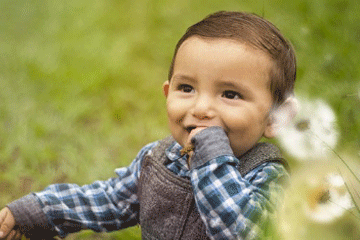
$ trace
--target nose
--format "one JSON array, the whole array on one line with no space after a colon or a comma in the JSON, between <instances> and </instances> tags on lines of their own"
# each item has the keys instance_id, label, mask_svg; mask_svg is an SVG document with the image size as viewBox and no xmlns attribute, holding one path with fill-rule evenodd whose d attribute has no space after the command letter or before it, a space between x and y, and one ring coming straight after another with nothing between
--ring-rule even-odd
<instances>
[{"instance_id":1,"label":"nose","mask_svg":"<svg viewBox=\"0 0 360 240\"><path fill-rule=\"evenodd\" d=\"M215 115L214 104L211 98L211 97L204 95L200 95L196 98L191 112L194 117L200 120L208 120L214 118Z\"/></svg>"}]
</instances>

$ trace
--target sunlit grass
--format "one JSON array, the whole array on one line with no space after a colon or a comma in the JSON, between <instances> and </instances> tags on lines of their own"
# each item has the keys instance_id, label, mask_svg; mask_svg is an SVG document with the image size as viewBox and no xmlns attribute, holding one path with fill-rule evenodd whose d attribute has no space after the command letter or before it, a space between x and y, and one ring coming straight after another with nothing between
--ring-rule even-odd
<instances>
[{"instance_id":1,"label":"sunlit grass","mask_svg":"<svg viewBox=\"0 0 360 240\"><path fill-rule=\"evenodd\" d=\"M73 182L81 185L115 176L114 169L129 164L143 145L169 134L161 85L166 79L175 44L187 27L212 12L220 10L245 10L264 16L275 24L292 42L296 50L298 59L298 78L295 93L310 99L321 99L330 105L336 114L339 136L338 143L333 149L350 167L357 178L360 174L357 168L360 157L360 71L359 65L360 15L359 4L355 1L231 1L201 1L175 0L155 1L106 0L92 1L78 0L46 1L2 0L0 6L0 207L29 192L41 190L49 184L57 182ZM328 239L343 239L343 231L359 237L359 221L350 214L331 224L313 223L305 218L294 217L287 222L300 233L284 239L319 239L326 233ZM112 234L97 234L89 231L69 236L69 239L141 239L139 226ZM295 185L301 187L306 178L303 171L307 168L313 168L313 162L301 162L288 154L293 173ZM301 194L294 197L291 211L298 213ZM352 181L347 182L355 198L358 191L358 185ZM327 164L336 167L342 164L333 154ZM314 175L322 175L321 168Z\"/></svg>"}]
</instances>

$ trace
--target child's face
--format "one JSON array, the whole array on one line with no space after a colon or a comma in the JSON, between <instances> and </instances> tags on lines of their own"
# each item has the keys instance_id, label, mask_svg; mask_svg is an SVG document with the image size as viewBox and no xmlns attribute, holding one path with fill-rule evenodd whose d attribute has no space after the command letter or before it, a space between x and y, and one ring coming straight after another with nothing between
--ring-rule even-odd
<instances>
[{"instance_id":1,"label":"child's face","mask_svg":"<svg viewBox=\"0 0 360 240\"><path fill-rule=\"evenodd\" d=\"M179 48L175 61L173 75L170 81L166 81L163 86L164 92L167 99L167 109L171 134L180 145L185 146L189 141L190 132L197 128L215 126L221 126L227 134L233 151L236 156L240 156L255 145L262 136L273 137L269 114L272 104L272 98L270 90L270 70L273 65L272 60L264 53L233 40L221 39L205 39L193 36L186 40Z\"/></svg>"}]
</instances>

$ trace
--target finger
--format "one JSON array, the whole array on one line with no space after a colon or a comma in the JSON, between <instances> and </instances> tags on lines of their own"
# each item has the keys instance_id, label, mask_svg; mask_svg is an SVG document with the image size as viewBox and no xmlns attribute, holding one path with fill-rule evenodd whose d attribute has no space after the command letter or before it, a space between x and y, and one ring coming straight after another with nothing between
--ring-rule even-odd
<instances>
[{"instance_id":1,"label":"finger","mask_svg":"<svg viewBox=\"0 0 360 240\"><path fill-rule=\"evenodd\" d=\"M15 234L16 236L16 232L17 231L14 230L10 231L10 232L7 237L6 240L14 240Z\"/></svg>"},{"instance_id":2,"label":"finger","mask_svg":"<svg viewBox=\"0 0 360 240\"><path fill-rule=\"evenodd\" d=\"M16 240L20 240L22 237L22 235L20 231L18 229L16 232L15 238Z\"/></svg>"},{"instance_id":3,"label":"finger","mask_svg":"<svg viewBox=\"0 0 360 240\"><path fill-rule=\"evenodd\" d=\"M0 226L5 219L6 215L6 213L7 209L5 208L3 208L0 212Z\"/></svg>"},{"instance_id":4,"label":"finger","mask_svg":"<svg viewBox=\"0 0 360 240\"><path fill-rule=\"evenodd\" d=\"M18 230L12 230L9 235L8 234L7 240L20 240L22 236L21 232Z\"/></svg>"},{"instance_id":5,"label":"finger","mask_svg":"<svg viewBox=\"0 0 360 240\"><path fill-rule=\"evenodd\" d=\"M15 220L12 214L8 208L4 208L1 212L0 216L1 215L2 216L0 220L1 220L0 231L0 238L3 238L8 235L15 225Z\"/></svg>"}]
</instances>

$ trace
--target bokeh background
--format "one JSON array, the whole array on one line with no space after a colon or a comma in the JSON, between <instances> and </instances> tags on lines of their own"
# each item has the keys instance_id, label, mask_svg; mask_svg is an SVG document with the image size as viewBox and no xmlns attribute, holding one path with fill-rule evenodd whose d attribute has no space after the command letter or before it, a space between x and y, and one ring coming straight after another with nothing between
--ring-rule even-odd
<instances>
[{"instance_id":1,"label":"bokeh background","mask_svg":"<svg viewBox=\"0 0 360 240\"><path fill-rule=\"evenodd\" d=\"M280 239L360 239L360 213L356 204L360 198L358 185L360 172L360 53L360 3L356 0L347 1L335 0L253 1L241 0L85 0L0 0L0 206L33 191L41 190L51 183L70 182L81 185L115 176L114 169L129 164L143 145L169 135L164 101L161 86L166 79L175 44L188 27L213 12L221 10L247 11L263 16L275 24L292 43L297 52L298 70L296 94L306 106L291 126L294 131L286 132L274 140L284 152L291 165L293 181L279 215L278 228ZM66 239L140 239L140 226L108 234L86 231L71 235ZM284 139L298 139L289 146ZM351 204L345 199L350 196ZM294 153L291 148L300 150Z\"/></svg>"}]
</instances>

